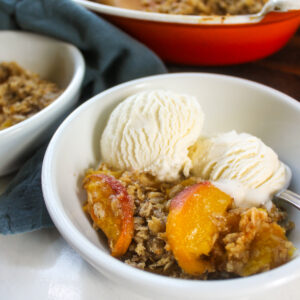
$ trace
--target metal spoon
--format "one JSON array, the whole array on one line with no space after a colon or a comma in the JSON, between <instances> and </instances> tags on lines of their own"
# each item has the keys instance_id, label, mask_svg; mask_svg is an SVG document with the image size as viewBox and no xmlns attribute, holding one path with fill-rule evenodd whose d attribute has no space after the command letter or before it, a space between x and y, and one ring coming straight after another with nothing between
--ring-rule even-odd
<instances>
[{"instance_id":1,"label":"metal spoon","mask_svg":"<svg viewBox=\"0 0 300 300\"><path fill-rule=\"evenodd\" d=\"M290 10L299 10L300 8L300 0L269 0L263 7L258 14L258 15L263 16L268 13L272 11L283 12Z\"/></svg>"},{"instance_id":2,"label":"metal spoon","mask_svg":"<svg viewBox=\"0 0 300 300\"><path fill-rule=\"evenodd\" d=\"M287 165L285 165L287 176L286 184L285 184L284 188L275 195L275 199L281 200L288 203L292 205L299 210L300 210L300 195L291 191L287 189L291 181L292 175L292 173L290 169Z\"/></svg>"}]
</instances>

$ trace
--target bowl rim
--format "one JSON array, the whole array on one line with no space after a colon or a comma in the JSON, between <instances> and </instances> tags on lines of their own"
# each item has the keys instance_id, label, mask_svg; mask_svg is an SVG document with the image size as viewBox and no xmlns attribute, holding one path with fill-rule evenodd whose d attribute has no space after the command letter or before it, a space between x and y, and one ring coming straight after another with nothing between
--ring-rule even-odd
<instances>
[{"instance_id":1,"label":"bowl rim","mask_svg":"<svg viewBox=\"0 0 300 300\"><path fill-rule=\"evenodd\" d=\"M104 4L94 2L87 0L71 0L74 2L88 9L92 10L96 12L114 16L146 21L158 22L167 23L199 25L225 25L254 24L258 23L263 20L263 19L268 12L272 11L273 7L267 7L259 12L255 14L226 16L216 16L218 15L210 16L182 15L167 14L163 13L148 12L137 10L130 9L111 6Z\"/></svg>"},{"instance_id":2,"label":"bowl rim","mask_svg":"<svg viewBox=\"0 0 300 300\"><path fill-rule=\"evenodd\" d=\"M19 131L29 127L43 119L48 114L54 111L65 103L64 100L70 98L71 100L72 95L79 85L81 86L85 71L85 62L83 57L81 53L77 47L69 43L47 36L39 34L23 31L22 32L13 30L4 30L0 32L0 37L4 35L21 36L28 37L28 40L35 38L47 40L47 41L58 46L63 46L68 56L70 56L74 67L74 71L72 76L66 88L62 92L54 101L44 108L36 113L32 116L18 123L6 128L0 130L0 138L6 135L12 135Z\"/></svg>"},{"instance_id":3,"label":"bowl rim","mask_svg":"<svg viewBox=\"0 0 300 300\"><path fill-rule=\"evenodd\" d=\"M185 77L193 77L200 78L207 77L216 78L229 81L234 81L240 84L262 90L280 98L280 100L290 105L300 113L300 103L293 98L283 93L265 85L248 80L232 76L209 73L174 73L168 74L149 76L127 82L116 86L96 95L81 105L69 115L59 127L52 138L47 149L43 162L42 171L42 189L47 209L55 225L62 235L74 249L82 255L87 261L93 265L101 266L106 273L113 274L117 278L122 278L150 288L155 286L162 289L173 288L181 292L186 291L201 292L201 296L210 296L221 297L225 294L235 296L249 295L284 284L296 278L300 277L300 272L294 272L300 269L300 256L281 266L267 272L254 275L249 277L223 280L213 280L207 281L183 279L172 278L137 269L128 265L104 252L91 242L74 226L67 216L59 199L57 189L53 184L54 174L52 171L53 165L52 161L55 153L56 143L60 140L65 128L69 126L72 121L96 102L110 94L134 85L138 85L146 82L150 84L160 78ZM238 288L234 288L238 283Z\"/></svg>"}]
</instances>

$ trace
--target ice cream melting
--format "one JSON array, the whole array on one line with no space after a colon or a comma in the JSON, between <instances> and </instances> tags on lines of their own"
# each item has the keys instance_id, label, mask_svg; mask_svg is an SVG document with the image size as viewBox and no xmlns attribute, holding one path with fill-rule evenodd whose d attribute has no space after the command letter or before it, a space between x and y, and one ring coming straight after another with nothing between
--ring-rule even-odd
<instances>
[{"instance_id":1,"label":"ice cream melting","mask_svg":"<svg viewBox=\"0 0 300 300\"><path fill-rule=\"evenodd\" d=\"M204 119L204 115L199 103L195 97L164 90L153 90L137 93L127 98L116 107L110 117L101 139L100 146L103 161L113 168L124 170L124 169L148 172L162 181L172 181L178 179L182 173L185 177L193 175L205 180L211 181L219 188L234 198L235 204L239 207L250 207L263 205L269 209L272 205L271 198L286 185L288 175L285 167L275 152L258 138L250 134L233 131L209 137L201 136Z\"/></svg>"},{"instance_id":2,"label":"ice cream melting","mask_svg":"<svg viewBox=\"0 0 300 300\"><path fill-rule=\"evenodd\" d=\"M263 205L270 209L272 196L283 188L287 180L286 168L283 163L279 160L277 155L271 148L267 146L258 138L246 133L239 133L232 131L230 132L211 137L203 137L199 139L191 149L190 154L193 166L191 170L192 174L207 180L213 181L216 186L233 197L238 207L250 207Z\"/></svg>"},{"instance_id":3,"label":"ice cream melting","mask_svg":"<svg viewBox=\"0 0 300 300\"><path fill-rule=\"evenodd\" d=\"M154 90L137 93L127 98L116 107L110 117L101 139L101 152L103 161L107 163L112 167L119 169L124 169L144 171L158 177L159 180L166 181L177 180L181 171L188 177L191 166L191 160L188 156L188 148L194 144L201 134L204 119L204 115L199 103L195 97L162 90Z\"/></svg>"}]
</instances>

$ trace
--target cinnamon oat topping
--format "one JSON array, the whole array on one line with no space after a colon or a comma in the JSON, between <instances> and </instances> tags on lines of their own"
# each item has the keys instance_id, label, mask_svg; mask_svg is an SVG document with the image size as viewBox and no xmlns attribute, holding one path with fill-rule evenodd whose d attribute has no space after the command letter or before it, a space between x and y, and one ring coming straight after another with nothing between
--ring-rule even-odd
<instances>
[{"instance_id":1,"label":"cinnamon oat topping","mask_svg":"<svg viewBox=\"0 0 300 300\"><path fill-rule=\"evenodd\" d=\"M143 5L145 10L155 12L165 13L172 14L195 15L235 15L254 14L260 11L264 4L269 0L200 0L154 0L142 0Z\"/></svg>"},{"instance_id":2,"label":"cinnamon oat topping","mask_svg":"<svg viewBox=\"0 0 300 300\"><path fill-rule=\"evenodd\" d=\"M30 117L44 108L52 102L63 92L53 83L42 79L36 74L24 69L14 62L2 62L0 65L0 130L9 127L22 121Z\"/></svg>"},{"instance_id":3,"label":"cinnamon oat topping","mask_svg":"<svg viewBox=\"0 0 300 300\"><path fill-rule=\"evenodd\" d=\"M225 217L215 218L218 231L212 251L205 259L210 263L212 271L197 277L184 273L177 263L168 246L166 235L166 224L171 199L180 192L187 187L201 181L199 178L194 177L170 183L160 182L148 174L128 171L116 172L109 169L106 165L102 164L97 172L101 172L116 177L126 188L128 193L134 201L134 233L132 241L126 253L120 259L130 265L147 271L178 278L213 279L227 278L239 276L245 276L268 270L278 266L288 261L292 255L294 249L292 244L284 236L285 229L277 224L287 220L287 214L274 205L270 212L262 208L254 208L246 209L231 207ZM291 222L285 222L285 228L291 229Z\"/></svg>"}]
</instances>

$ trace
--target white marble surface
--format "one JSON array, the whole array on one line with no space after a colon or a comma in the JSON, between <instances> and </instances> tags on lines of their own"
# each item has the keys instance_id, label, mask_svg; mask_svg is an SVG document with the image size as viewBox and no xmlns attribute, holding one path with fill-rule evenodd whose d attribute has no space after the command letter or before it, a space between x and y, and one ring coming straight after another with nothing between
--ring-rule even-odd
<instances>
[{"instance_id":1,"label":"white marble surface","mask_svg":"<svg viewBox=\"0 0 300 300\"><path fill-rule=\"evenodd\" d=\"M38 300L44 299L55 300L121 300L125 299L136 300L153 300L150 296L146 298L138 295L131 291L125 289L107 279L82 259L64 240L56 229L47 229L28 233L4 236L0 234L0 299L6 299L19 300L23 299ZM284 286L270 294L257 295L250 298L246 295L241 300L296 300L300 299L300 280ZM9 178L0 179L0 194L9 180Z\"/></svg>"},{"instance_id":2,"label":"white marble surface","mask_svg":"<svg viewBox=\"0 0 300 300\"><path fill-rule=\"evenodd\" d=\"M101 299L118 300L122 299L141 300L147 299L123 288L118 286L106 278L87 263L66 243L57 230L53 229L46 229L33 232L6 236L0 235L0 299L15 300L27 299L34 300L48 299L51 300L86 300ZM0 178L0 194L4 191L13 176L9 176Z\"/></svg>"},{"instance_id":3,"label":"white marble surface","mask_svg":"<svg viewBox=\"0 0 300 300\"><path fill-rule=\"evenodd\" d=\"M54 300L111 299L115 300L120 299L145 300L141 297L119 287L104 277L84 261L81 258L74 250L69 247L59 234L56 229L47 229L29 233L6 236L0 236L0 299L12 299L16 300L23 299L39 300L44 299Z\"/></svg>"}]
</instances>

